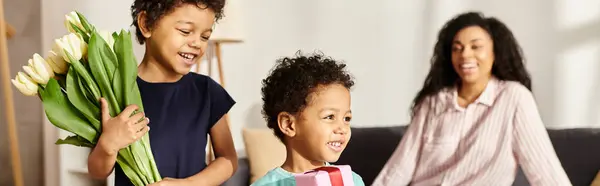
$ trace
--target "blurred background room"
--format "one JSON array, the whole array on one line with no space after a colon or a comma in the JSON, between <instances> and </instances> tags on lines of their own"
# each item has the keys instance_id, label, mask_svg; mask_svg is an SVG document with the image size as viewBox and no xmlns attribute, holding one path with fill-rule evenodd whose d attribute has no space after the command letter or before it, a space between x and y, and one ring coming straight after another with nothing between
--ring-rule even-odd
<instances>
[{"instance_id":1,"label":"blurred background room","mask_svg":"<svg viewBox=\"0 0 600 186\"><path fill-rule=\"evenodd\" d=\"M244 138L243 131L249 129L248 135L271 135L261 113L261 83L278 57L294 55L299 49L305 52L321 51L325 54L346 62L350 71L356 77L356 85L352 91L353 128L371 128L405 126L409 121L409 110L412 100L422 84L430 65L429 60L438 31L444 22L461 12L472 10L496 17L508 25L523 48L527 61L527 67L532 76L534 93L542 118L548 129L600 128L600 0L592 0L375 0L365 1L335 0L251 0L227 0L225 19L217 25L210 54L206 55L199 68L191 68L222 82L237 103L229 113L229 122L239 158L247 157L246 147L256 146ZM67 33L64 27L64 15L73 10L83 13L92 23L105 30L130 29L131 22L130 7L134 0L4 0L4 17L15 32L7 41L11 78L17 73L33 53L44 53L50 50L54 39ZM57 138L67 136L47 121L38 98L24 96L13 88L13 97L22 171L25 186L105 185L105 182L93 182L86 175L86 160L89 149L54 144ZM0 111L0 186L14 185L9 138L4 112L6 108L2 102ZM135 46L138 60L142 58L143 46ZM272 135L264 139L274 141ZM221 72L217 57L221 62Z\"/></svg>"}]
</instances>

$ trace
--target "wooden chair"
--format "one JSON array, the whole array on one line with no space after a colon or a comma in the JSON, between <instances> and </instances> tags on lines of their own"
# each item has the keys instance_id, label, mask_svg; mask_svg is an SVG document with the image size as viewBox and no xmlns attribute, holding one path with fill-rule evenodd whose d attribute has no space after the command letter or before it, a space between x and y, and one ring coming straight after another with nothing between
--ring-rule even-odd
<instances>
[{"instance_id":1,"label":"wooden chair","mask_svg":"<svg viewBox=\"0 0 600 186\"><path fill-rule=\"evenodd\" d=\"M14 107L14 102L10 80L10 67L8 57L7 40L15 35L15 29L10 25L4 21L4 5L3 0L0 0L0 71L0 82L2 87L4 98L3 96L4 107L9 139L14 186L23 186L24 184L21 165L16 126L16 121Z\"/></svg>"}]
</instances>

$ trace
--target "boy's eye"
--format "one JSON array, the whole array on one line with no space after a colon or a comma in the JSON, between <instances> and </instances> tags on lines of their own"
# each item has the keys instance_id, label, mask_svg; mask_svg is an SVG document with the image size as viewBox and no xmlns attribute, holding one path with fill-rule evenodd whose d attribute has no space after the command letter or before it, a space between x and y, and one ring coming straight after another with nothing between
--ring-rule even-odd
<instances>
[{"instance_id":1,"label":"boy's eye","mask_svg":"<svg viewBox=\"0 0 600 186\"><path fill-rule=\"evenodd\" d=\"M352 118L353 117L345 117L344 120L346 122L350 122Z\"/></svg>"},{"instance_id":2,"label":"boy's eye","mask_svg":"<svg viewBox=\"0 0 600 186\"><path fill-rule=\"evenodd\" d=\"M205 41L209 40L211 38L208 36L202 36L202 39Z\"/></svg>"},{"instance_id":3,"label":"boy's eye","mask_svg":"<svg viewBox=\"0 0 600 186\"><path fill-rule=\"evenodd\" d=\"M182 34L187 35L191 33L191 32L186 30L178 29Z\"/></svg>"},{"instance_id":4,"label":"boy's eye","mask_svg":"<svg viewBox=\"0 0 600 186\"><path fill-rule=\"evenodd\" d=\"M334 119L334 115L328 115L330 116L327 116L323 119Z\"/></svg>"}]
</instances>

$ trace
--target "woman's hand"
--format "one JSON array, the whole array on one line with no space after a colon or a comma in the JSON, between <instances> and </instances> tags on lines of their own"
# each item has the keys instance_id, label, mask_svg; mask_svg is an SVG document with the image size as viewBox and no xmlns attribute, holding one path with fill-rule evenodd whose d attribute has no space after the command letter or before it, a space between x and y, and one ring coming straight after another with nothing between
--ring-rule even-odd
<instances>
[{"instance_id":1,"label":"woman's hand","mask_svg":"<svg viewBox=\"0 0 600 186\"><path fill-rule=\"evenodd\" d=\"M135 105L131 105L125 108L120 114L113 118L110 117L107 101L103 98L101 98L102 126L102 133L99 139L98 144L110 154L116 154L121 149L140 139L150 128L146 125L149 123L149 119L144 117L144 113L138 113L132 116L132 113L138 109L139 107Z\"/></svg>"},{"instance_id":2,"label":"woman's hand","mask_svg":"<svg viewBox=\"0 0 600 186\"><path fill-rule=\"evenodd\" d=\"M161 181L147 185L148 186L184 186L188 185L184 179L180 179L170 178L166 177L167 178L163 178Z\"/></svg>"}]
</instances>

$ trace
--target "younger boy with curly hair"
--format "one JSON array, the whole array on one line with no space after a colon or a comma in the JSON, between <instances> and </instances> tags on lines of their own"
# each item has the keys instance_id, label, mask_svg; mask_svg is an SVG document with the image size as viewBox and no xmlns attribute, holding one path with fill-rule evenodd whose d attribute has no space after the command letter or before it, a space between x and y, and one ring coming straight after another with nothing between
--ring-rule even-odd
<instances>
[{"instance_id":1,"label":"younger boy with curly hair","mask_svg":"<svg viewBox=\"0 0 600 186\"><path fill-rule=\"evenodd\" d=\"M273 130L275 135L285 144L287 154L285 162L281 166L271 170L264 176L251 185L255 186L292 186L296 185L294 174L304 172L327 165L331 162L336 162L351 138L350 122L352 117L350 89L354 84L352 77L346 70L346 65L328 57L318 54L304 56L299 53L295 58L286 57L278 60L276 65L267 78L263 80L262 94L263 98L263 115L267 122L267 126ZM353 179L356 186L364 185L361 177L353 172Z\"/></svg>"}]
</instances>

